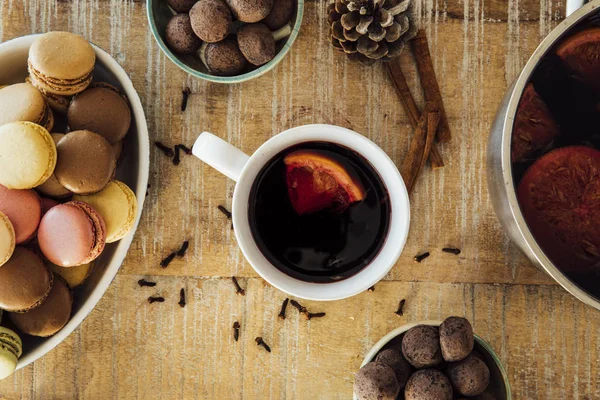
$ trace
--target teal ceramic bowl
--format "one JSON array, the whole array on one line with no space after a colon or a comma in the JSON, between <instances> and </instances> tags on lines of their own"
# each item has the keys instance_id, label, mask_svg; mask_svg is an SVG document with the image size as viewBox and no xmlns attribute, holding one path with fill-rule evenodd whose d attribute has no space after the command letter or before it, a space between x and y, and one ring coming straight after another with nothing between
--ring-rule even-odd
<instances>
[{"instance_id":1,"label":"teal ceramic bowl","mask_svg":"<svg viewBox=\"0 0 600 400\"><path fill-rule=\"evenodd\" d=\"M277 42L277 54L270 62L254 69L235 76L218 76L210 73L197 56L193 55L181 55L173 53L166 44L164 40L164 34L166 26L171 17L175 14L168 6L165 0L147 0L147 14L150 27L153 35L161 50L165 53L168 58L180 68L191 75L212 82L230 84L244 82L259 77L272 69L284 58L291 48L299 33L300 27L302 22L304 9L304 0L297 0L297 5L295 14L290 22L292 29L290 36Z\"/></svg>"}]
</instances>

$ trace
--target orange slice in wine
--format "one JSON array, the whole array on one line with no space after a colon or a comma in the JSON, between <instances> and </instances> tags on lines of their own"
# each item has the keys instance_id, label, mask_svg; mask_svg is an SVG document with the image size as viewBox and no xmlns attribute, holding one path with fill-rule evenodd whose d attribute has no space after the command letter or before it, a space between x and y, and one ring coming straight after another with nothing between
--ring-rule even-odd
<instances>
[{"instance_id":1,"label":"orange slice in wine","mask_svg":"<svg viewBox=\"0 0 600 400\"><path fill-rule=\"evenodd\" d=\"M309 214L328 209L337 212L342 212L351 204L362 201L365 197L365 190L357 177L352 176L344 166L334 159L318 152L309 150L298 150L285 156L284 161L286 168L286 177L289 197L296 212L300 215Z\"/></svg>"}]
</instances>

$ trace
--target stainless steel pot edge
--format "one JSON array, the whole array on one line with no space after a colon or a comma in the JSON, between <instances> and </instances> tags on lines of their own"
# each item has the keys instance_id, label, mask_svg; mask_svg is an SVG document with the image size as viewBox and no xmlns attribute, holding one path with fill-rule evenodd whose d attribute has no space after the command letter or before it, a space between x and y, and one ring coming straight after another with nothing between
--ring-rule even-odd
<instances>
[{"instance_id":1,"label":"stainless steel pot edge","mask_svg":"<svg viewBox=\"0 0 600 400\"><path fill-rule=\"evenodd\" d=\"M511 142L512 130L517 107L525 86L529 80L531 75L544 55L550 50L565 33L600 7L600 0L585 5L559 24L537 48L514 83L508 90L499 107L497 115L493 124L488 145L487 174L488 186L494 208L503 227L511 238L526 254L533 262L539 266L571 294L586 304L600 310L600 301L587 293L576 285L560 271L553 264L543 252L533 237L525 222L517 201L512 175L511 154Z\"/></svg>"}]
</instances>

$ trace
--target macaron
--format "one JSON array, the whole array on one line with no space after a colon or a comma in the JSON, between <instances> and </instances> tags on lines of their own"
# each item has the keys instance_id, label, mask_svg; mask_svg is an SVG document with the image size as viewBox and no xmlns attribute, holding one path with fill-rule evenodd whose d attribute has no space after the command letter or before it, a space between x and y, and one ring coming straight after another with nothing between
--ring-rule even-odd
<instances>
[{"instance_id":1,"label":"macaron","mask_svg":"<svg viewBox=\"0 0 600 400\"><path fill-rule=\"evenodd\" d=\"M43 184L53 173L57 160L57 151L53 139L46 129L39 125L29 122L13 122L0 126L0 184L12 189L29 189Z\"/></svg>"},{"instance_id":2,"label":"macaron","mask_svg":"<svg viewBox=\"0 0 600 400\"><path fill-rule=\"evenodd\" d=\"M53 275L44 264L41 258L32 251L17 245L11 258L0 269L0 286L2 289L0 292L0 308L10 312L24 312L39 306L49 293L53 283Z\"/></svg>"},{"instance_id":3,"label":"macaron","mask_svg":"<svg viewBox=\"0 0 600 400\"><path fill-rule=\"evenodd\" d=\"M42 216L46 214L48 210L49 210L53 207L59 204L56 200L42 197L41 202Z\"/></svg>"},{"instance_id":4,"label":"macaron","mask_svg":"<svg viewBox=\"0 0 600 400\"><path fill-rule=\"evenodd\" d=\"M9 189L4 186L0 185L0 212L2 212L8 217L14 229L16 244L21 244L33 238L37 229L42 215L41 200L37 193L33 190L29 189Z\"/></svg>"},{"instance_id":5,"label":"macaron","mask_svg":"<svg viewBox=\"0 0 600 400\"><path fill-rule=\"evenodd\" d=\"M3 104L0 108L0 125L18 121L25 121L32 122L45 127L47 130L51 130L54 124L54 116L42 93L30 84L24 83L19 83L0 88L0 104Z\"/></svg>"},{"instance_id":6,"label":"macaron","mask_svg":"<svg viewBox=\"0 0 600 400\"><path fill-rule=\"evenodd\" d=\"M67 32L48 32L35 40L29 50L28 68L33 84L47 92L63 96L70 96L79 93L89 86L92 80L95 61L95 53L93 47L81 36Z\"/></svg>"},{"instance_id":7,"label":"macaron","mask_svg":"<svg viewBox=\"0 0 600 400\"><path fill-rule=\"evenodd\" d=\"M37 238L40 249L46 259L59 266L68 267L89 263L98 257L104 249L106 241L106 227L102 216L89 204L78 201L72 201L52 207L41 220Z\"/></svg>"},{"instance_id":8,"label":"macaron","mask_svg":"<svg viewBox=\"0 0 600 400\"><path fill-rule=\"evenodd\" d=\"M62 186L54 174L54 173L41 185L36 187L36 190L46 196L57 198L62 198L67 197L72 194L69 190ZM51 136L56 146L65 135L66 134L58 133L51 133Z\"/></svg>"},{"instance_id":9,"label":"macaron","mask_svg":"<svg viewBox=\"0 0 600 400\"><path fill-rule=\"evenodd\" d=\"M84 202L92 206L104 219L106 226L106 242L111 243L115 242L123 238L132 228L134 224L137 211L137 200L133 191L124 183L113 179L104 189L97 193L84 196L76 195L72 199Z\"/></svg>"},{"instance_id":10,"label":"macaron","mask_svg":"<svg viewBox=\"0 0 600 400\"><path fill-rule=\"evenodd\" d=\"M115 173L116 162L111 144L102 135L86 130L81 130L68 133L61 139L57 146L58 161L54 173L60 184L73 193L82 194L94 193L103 189L113 177Z\"/></svg>"},{"instance_id":11,"label":"macaron","mask_svg":"<svg viewBox=\"0 0 600 400\"><path fill-rule=\"evenodd\" d=\"M124 142L125 141L121 140L112 145L114 156L118 163L119 159L120 160L124 147Z\"/></svg>"},{"instance_id":12,"label":"macaron","mask_svg":"<svg viewBox=\"0 0 600 400\"><path fill-rule=\"evenodd\" d=\"M72 267L63 267L50 263L48 264L48 268L53 272L61 276L67 283L70 288L73 289L83 284L90 274L94 266L94 262Z\"/></svg>"},{"instance_id":13,"label":"macaron","mask_svg":"<svg viewBox=\"0 0 600 400\"><path fill-rule=\"evenodd\" d=\"M13 226L8 217L4 213L0 211L0 267L8 261L12 255L14 251L16 243L15 232ZM1 314L0 317L1 320Z\"/></svg>"},{"instance_id":14,"label":"macaron","mask_svg":"<svg viewBox=\"0 0 600 400\"><path fill-rule=\"evenodd\" d=\"M71 315L73 300L71 292L66 282L60 276L54 275L54 283L50 292L40 306L24 313L13 313L9 314L11 320L20 332L33 336L42 337L48 337L53 335L63 328L69 320Z\"/></svg>"},{"instance_id":15,"label":"macaron","mask_svg":"<svg viewBox=\"0 0 600 400\"><path fill-rule=\"evenodd\" d=\"M16 370L17 362L22 353L22 341L18 334L8 328L0 327L0 380L4 379L11 375Z\"/></svg>"},{"instance_id":16,"label":"macaron","mask_svg":"<svg viewBox=\"0 0 600 400\"><path fill-rule=\"evenodd\" d=\"M35 87L41 92L50 108L54 111L60 114L66 114L70 101L70 97L58 95L47 91L40 87L35 86L31 76L27 76L25 81Z\"/></svg>"},{"instance_id":17,"label":"macaron","mask_svg":"<svg viewBox=\"0 0 600 400\"><path fill-rule=\"evenodd\" d=\"M117 89L111 86L98 86L89 88L74 97L69 106L67 114L68 124L71 130L88 130L99 134L105 137L111 144L115 144L126 136L131 124L131 112L128 104Z\"/></svg>"}]
</instances>

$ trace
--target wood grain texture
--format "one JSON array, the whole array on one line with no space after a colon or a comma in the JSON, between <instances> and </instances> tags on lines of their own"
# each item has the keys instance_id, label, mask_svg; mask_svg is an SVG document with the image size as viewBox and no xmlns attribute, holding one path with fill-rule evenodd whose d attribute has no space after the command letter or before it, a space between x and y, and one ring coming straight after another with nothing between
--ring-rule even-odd
<instances>
[{"instance_id":1,"label":"wood grain texture","mask_svg":"<svg viewBox=\"0 0 600 400\"><path fill-rule=\"evenodd\" d=\"M485 155L488 131L501 98L541 39L559 22L565 6L561 0L456 1L418 0L415 5L428 38L454 138L440 147L446 167L432 173L427 167L418 179L412 198L411 230L404 254L376 291L338 302L307 305L310 310L328 312L325 318L306 322L289 309L285 322L275 318L285 295L265 284L245 261L236 244L234 233L216 206L230 207L234 184L197 160L186 156L177 168L155 148L151 154L151 186L138 232L122 270L96 309L64 343L39 361L0 383L0 398L62 399L66 398L347 399L351 396L353 377L365 353L386 332L405 323L425 319L441 319L453 313L471 318L476 331L491 343L506 364L517 399L599 399L600 313L580 304L529 263L504 235L490 205L485 178ZM249 153L277 132L305 123L332 123L351 128L377 142L399 166L409 147L412 129L383 65L365 67L352 63L329 46L324 1L306 2L304 25L292 51L275 70L256 80L228 87L195 80L178 69L160 51L147 27L145 2L126 0L0 0L0 41L32 33L63 29L79 33L109 51L129 74L143 101L152 140L190 144L204 130L213 132ZM419 107L424 103L414 64L406 53L401 60ZM186 239L192 242L187 256L162 270L157 264ZM181 90L188 85L192 91L186 113L180 112ZM238 275L248 295L236 297L230 278ZM156 288L139 288L135 282L145 276L160 282ZM179 288L186 287L189 305L183 309L177 305ZM394 315L399 298L407 298L405 318ZM237 320L242 324L240 342L233 342L231 326ZM156 293L166 296L166 303L149 305L145 298ZM274 351L269 355L253 342L261 335ZM421 264L412 262L413 255L428 250L433 254ZM447 245L463 249L459 257L440 252Z\"/></svg>"}]
</instances>

